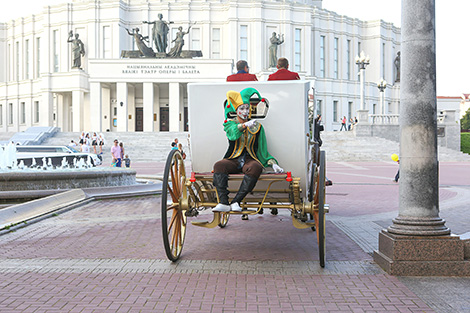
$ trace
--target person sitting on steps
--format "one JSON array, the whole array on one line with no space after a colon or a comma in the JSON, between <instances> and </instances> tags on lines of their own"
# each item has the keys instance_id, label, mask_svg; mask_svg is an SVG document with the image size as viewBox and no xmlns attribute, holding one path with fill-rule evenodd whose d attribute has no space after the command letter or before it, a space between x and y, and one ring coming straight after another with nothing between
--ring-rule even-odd
<instances>
[{"instance_id":1,"label":"person sitting on steps","mask_svg":"<svg viewBox=\"0 0 470 313\"><path fill-rule=\"evenodd\" d=\"M275 158L270 155L267 149L266 137L263 126L255 120L250 118L251 107L250 104L250 98L255 94L261 99L259 92L253 88L246 88L239 93L235 91L231 91L227 92L227 103L225 109L225 114L224 129L229 142L229 146L224 158L214 164L213 184L217 191L219 202L212 210L214 212L227 212L231 211L240 212L242 211L240 204L248 193L252 191L256 184L258 179L262 172L263 168L271 166L276 173L280 173L285 172L278 164ZM244 173L244 177L237 193L229 205L228 192L228 174ZM233 113L236 112L236 116L232 118L229 117L229 113Z\"/></svg>"}]
</instances>

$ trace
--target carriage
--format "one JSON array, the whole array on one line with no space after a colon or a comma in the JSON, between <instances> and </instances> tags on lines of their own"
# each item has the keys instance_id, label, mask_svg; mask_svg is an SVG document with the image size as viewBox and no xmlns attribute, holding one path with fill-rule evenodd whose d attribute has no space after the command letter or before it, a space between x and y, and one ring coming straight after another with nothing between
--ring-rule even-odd
<instances>
[{"instance_id":1,"label":"carriage","mask_svg":"<svg viewBox=\"0 0 470 313\"><path fill-rule=\"evenodd\" d=\"M265 129L268 150L284 169L285 173L275 173L268 168L261 175L255 187L240 204L243 212L211 212L211 221L191 221L192 225L209 228L226 226L231 215L257 214L263 209L289 210L294 228L315 230L318 244L320 265L325 267L325 214L328 210L325 200L325 152L320 150L318 145L313 139L313 126L309 121L308 98L311 83L304 81L275 81L271 82L201 83L188 85L188 101L190 126L189 147L191 158L191 169L187 170L182 154L177 150L172 150L168 156L164 172L161 201L162 205L161 217L164 245L167 257L172 261L178 260L181 254L186 233L187 219L197 217L200 212L214 208L218 202L217 192L212 183L213 176L212 171L214 163L222 158L227 149L227 138L223 129L224 109L227 91L232 90L239 91L250 86L258 90L263 99L252 97L250 101L252 110L251 117L259 120ZM244 174L229 174L229 190L231 197L236 193Z\"/></svg>"}]
</instances>

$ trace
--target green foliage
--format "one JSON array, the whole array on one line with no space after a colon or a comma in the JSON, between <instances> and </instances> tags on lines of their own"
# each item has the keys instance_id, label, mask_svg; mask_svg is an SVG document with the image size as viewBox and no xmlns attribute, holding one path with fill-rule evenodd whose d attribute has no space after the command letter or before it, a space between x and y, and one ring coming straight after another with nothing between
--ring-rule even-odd
<instances>
[{"instance_id":1,"label":"green foliage","mask_svg":"<svg viewBox=\"0 0 470 313\"><path fill-rule=\"evenodd\" d=\"M466 130L470 130L470 110L469 108L466 112L466 114L462 117L461 122L461 129Z\"/></svg>"},{"instance_id":2,"label":"green foliage","mask_svg":"<svg viewBox=\"0 0 470 313\"><path fill-rule=\"evenodd\" d=\"M470 132L466 132L468 133L461 133L461 151L464 153L470 154Z\"/></svg>"}]
</instances>

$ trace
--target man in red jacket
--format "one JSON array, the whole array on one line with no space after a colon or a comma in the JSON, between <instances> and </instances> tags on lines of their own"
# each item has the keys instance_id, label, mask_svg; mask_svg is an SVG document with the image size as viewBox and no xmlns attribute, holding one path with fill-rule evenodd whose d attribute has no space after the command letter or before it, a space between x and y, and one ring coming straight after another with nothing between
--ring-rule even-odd
<instances>
[{"instance_id":1,"label":"man in red jacket","mask_svg":"<svg viewBox=\"0 0 470 313\"><path fill-rule=\"evenodd\" d=\"M278 71L270 75L269 76L268 81L277 80L300 80L298 73L294 72L292 72L288 70L289 64L288 60L285 58L279 58L277 64Z\"/></svg>"},{"instance_id":2,"label":"man in red jacket","mask_svg":"<svg viewBox=\"0 0 470 313\"><path fill-rule=\"evenodd\" d=\"M232 81L257 81L257 77L253 74L249 74L249 69L247 61L241 60L237 62L237 73L232 75L228 76L226 80L227 82Z\"/></svg>"}]
</instances>

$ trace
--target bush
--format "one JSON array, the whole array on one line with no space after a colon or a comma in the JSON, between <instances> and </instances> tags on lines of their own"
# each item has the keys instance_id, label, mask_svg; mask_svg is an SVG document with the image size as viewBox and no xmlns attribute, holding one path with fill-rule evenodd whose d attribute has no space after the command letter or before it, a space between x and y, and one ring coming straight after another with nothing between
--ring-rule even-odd
<instances>
[{"instance_id":1,"label":"bush","mask_svg":"<svg viewBox=\"0 0 470 313\"><path fill-rule=\"evenodd\" d=\"M466 133L461 133L461 151L464 153L470 154L470 133L468 132Z\"/></svg>"},{"instance_id":2,"label":"bush","mask_svg":"<svg viewBox=\"0 0 470 313\"><path fill-rule=\"evenodd\" d=\"M466 112L466 114L462 117L461 122L461 129L464 130L470 130L470 110L469 108Z\"/></svg>"}]
</instances>

